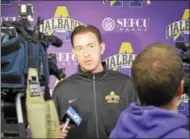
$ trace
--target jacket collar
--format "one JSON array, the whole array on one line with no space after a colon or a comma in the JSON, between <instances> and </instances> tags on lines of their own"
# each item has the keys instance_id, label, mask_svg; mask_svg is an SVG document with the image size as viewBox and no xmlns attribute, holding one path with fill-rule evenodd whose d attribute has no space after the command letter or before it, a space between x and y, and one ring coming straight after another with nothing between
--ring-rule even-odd
<instances>
[{"instance_id":1,"label":"jacket collar","mask_svg":"<svg viewBox=\"0 0 190 139\"><path fill-rule=\"evenodd\" d=\"M79 76L80 76L86 79L90 79L91 81L95 76L95 80L99 80L100 79L106 75L107 75L107 74L109 70L105 62L101 62L103 66L103 71L96 73L86 72L82 71L80 65L78 67L78 72Z\"/></svg>"}]
</instances>

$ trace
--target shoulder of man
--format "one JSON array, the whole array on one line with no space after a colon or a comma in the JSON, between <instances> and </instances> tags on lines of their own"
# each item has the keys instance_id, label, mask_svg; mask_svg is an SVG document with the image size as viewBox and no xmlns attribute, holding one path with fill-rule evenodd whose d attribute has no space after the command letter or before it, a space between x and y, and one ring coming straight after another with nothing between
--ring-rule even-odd
<instances>
[{"instance_id":1,"label":"shoulder of man","mask_svg":"<svg viewBox=\"0 0 190 139\"><path fill-rule=\"evenodd\" d=\"M118 71L109 70L109 76L112 77L116 78L117 79L127 80L131 80L131 77L129 75L122 73Z\"/></svg>"},{"instance_id":2,"label":"shoulder of man","mask_svg":"<svg viewBox=\"0 0 190 139\"><path fill-rule=\"evenodd\" d=\"M67 77L64 79L58 82L54 89L54 91L58 90L62 88L65 88L63 87L71 84L72 84L72 82L76 80L77 76L77 73L76 73L72 75L68 77Z\"/></svg>"}]
</instances>

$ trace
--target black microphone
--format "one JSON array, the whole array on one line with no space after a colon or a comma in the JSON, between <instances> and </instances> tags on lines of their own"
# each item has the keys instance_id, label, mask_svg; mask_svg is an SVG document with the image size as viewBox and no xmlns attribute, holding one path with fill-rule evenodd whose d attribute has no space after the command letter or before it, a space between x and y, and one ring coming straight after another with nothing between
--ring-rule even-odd
<instances>
[{"instance_id":1,"label":"black microphone","mask_svg":"<svg viewBox=\"0 0 190 139\"><path fill-rule=\"evenodd\" d=\"M49 36L44 34L41 34L40 37L41 42L45 45L47 46L52 45L56 47L61 47L63 43L62 40L57 37L53 35Z\"/></svg>"},{"instance_id":2,"label":"black microphone","mask_svg":"<svg viewBox=\"0 0 190 139\"><path fill-rule=\"evenodd\" d=\"M40 25L42 25L44 21L45 20L41 19L41 17L38 17L37 19L37 23L34 28L35 28L34 31L34 32L39 38L39 39L43 45L44 44L46 46L52 45L56 47L61 47L63 43L62 40L57 37L53 35L49 35L51 36L47 35L43 34L45 33L40 32Z\"/></svg>"},{"instance_id":3,"label":"black microphone","mask_svg":"<svg viewBox=\"0 0 190 139\"><path fill-rule=\"evenodd\" d=\"M65 129L69 124L73 126L79 126L81 124L82 120L82 119L78 113L77 112L79 111L77 107L75 106L71 107L70 105L67 110L61 119L61 122L65 124L64 125L63 129Z\"/></svg>"},{"instance_id":4,"label":"black microphone","mask_svg":"<svg viewBox=\"0 0 190 139\"><path fill-rule=\"evenodd\" d=\"M63 43L62 40L55 36L49 36L49 39L52 40L52 44L50 44L56 47L61 47Z\"/></svg>"}]
</instances>

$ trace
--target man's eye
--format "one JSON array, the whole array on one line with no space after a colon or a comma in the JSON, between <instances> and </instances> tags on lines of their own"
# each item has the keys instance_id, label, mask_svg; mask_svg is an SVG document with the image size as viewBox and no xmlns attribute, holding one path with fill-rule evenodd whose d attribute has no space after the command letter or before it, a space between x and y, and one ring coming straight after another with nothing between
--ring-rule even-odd
<instances>
[{"instance_id":1,"label":"man's eye","mask_svg":"<svg viewBox=\"0 0 190 139\"><path fill-rule=\"evenodd\" d=\"M93 48L95 46L91 45L90 44L90 48Z\"/></svg>"},{"instance_id":2,"label":"man's eye","mask_svg":"<svg viewBox=\"0 0 190 139\"><path fill-rule=\"evenodd\" d=\"M82 50L82 47L78 47L75 49L79 50Z\"/></svg>"}]
</instances>

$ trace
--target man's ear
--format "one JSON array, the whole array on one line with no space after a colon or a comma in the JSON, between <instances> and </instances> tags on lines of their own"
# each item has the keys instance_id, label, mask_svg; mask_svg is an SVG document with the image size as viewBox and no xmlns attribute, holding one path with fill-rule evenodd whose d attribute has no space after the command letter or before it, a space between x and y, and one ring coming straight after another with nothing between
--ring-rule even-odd
<instances>
[{"instance_id":1,"label":"man's ear","mask_svg":"<svg viewBox=\"0 0 190 139\"><path fill-rule=\"evenodd\" d=\"M100 45L101 49L101 54L102 56L105 50L105 43L102 42Z\"/></svg>"},{"instance_id":2,"label":"man's ear","mask_svg":"<svg viewBox=\"0 0 190 139\"><path fill-rule=\"evenodd\" d=\"M176 94L177 96L181 96L184 92L184 80L181 80L178 86Z\"/></svg>"},{"instance_id":3,"label":"man's ear","mask_svg":"<svg viewBox=\"0 0 190 139\"><path fill-rule=\"evenodd\" d=\"M74 56L75 60L77 58L76 53L74 49L75 48L72 48L72 52Z\"/></svg>"}]
</instances>

